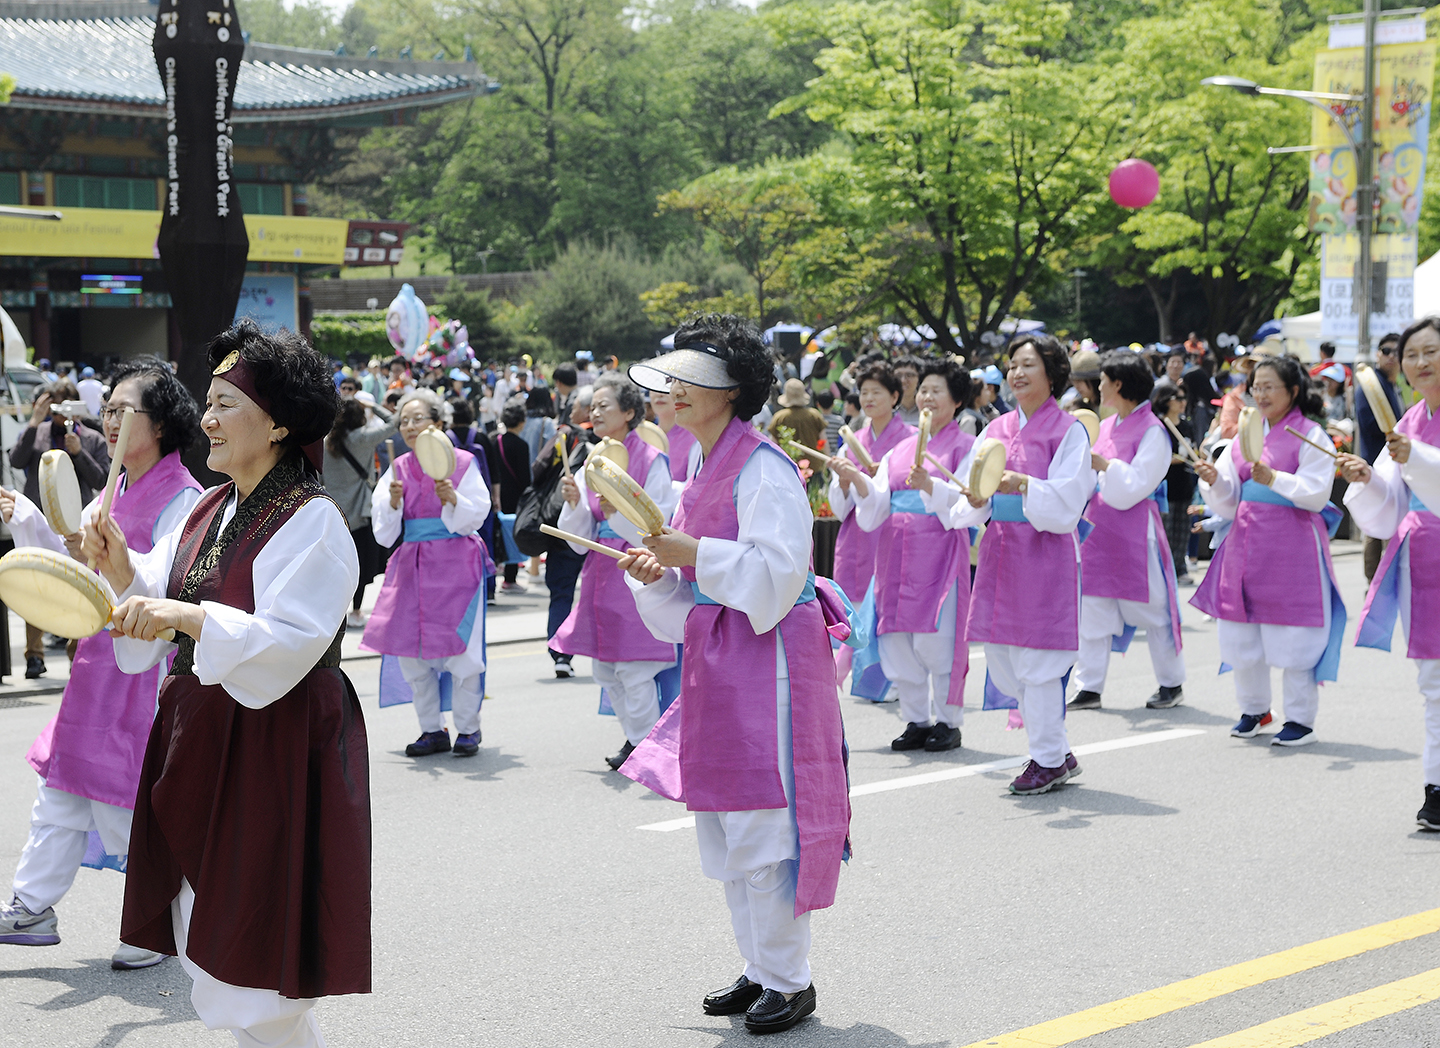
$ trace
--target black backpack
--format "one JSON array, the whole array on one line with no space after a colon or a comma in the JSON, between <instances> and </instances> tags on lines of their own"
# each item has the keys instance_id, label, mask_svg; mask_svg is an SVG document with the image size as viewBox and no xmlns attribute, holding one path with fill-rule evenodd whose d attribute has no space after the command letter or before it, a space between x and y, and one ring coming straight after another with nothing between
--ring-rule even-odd
<instances>
[{"instance_id":1,"label":"black backpack","mask_svg":"<svg viewBox=\"0 0 1440 1048\"><path fill-rule=\"evenodd\" d=\"M561 484L564 474L564 468L557 458L536 476L530 487L522 494L517 505L513 533L516 546L525 556L537 556L547 553L563 541L546 535L540 531L541 523L556 527L564 502ZM574 447L569 453L571 471L576 472L583 467L591 446L587 443Z\"/></svg>"}]
</instances>

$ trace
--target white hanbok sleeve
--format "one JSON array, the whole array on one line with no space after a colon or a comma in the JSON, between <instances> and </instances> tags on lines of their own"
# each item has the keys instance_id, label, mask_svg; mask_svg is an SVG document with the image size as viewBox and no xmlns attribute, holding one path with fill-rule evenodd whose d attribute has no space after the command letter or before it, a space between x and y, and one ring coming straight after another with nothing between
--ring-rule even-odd
<instances>
[{"instance_id":1,"label":"white hanbok sleeve","mask_svg":"<svg viewBox=\"0 0 1440 1048\"><path fill-rule=\"evenodd\" d=\"M1412 439L1409 459L1402 469L1403 478L1411 490L1432 513L1440 514L1440 448Z\"/></svg>"},{"instance_id":2,"label":"white hanbok sleeve","mask_svg":"<svg viewBox=\"0 0 1440 1048\"><path fill-rule=\"evenodd\" d=\"M599 525L589 507L587 486L584 479L584 468L575 471L572 475L579 491L579 501L573 506L567 501L563 502L556 526L561 530L567 531L588 539L594 539ZM584 547L571 543L567 543L574 552L585 556L589 551Z\"/></svg>"},{"instance_id":3,"label":"white hanbok sleeve","mask_svg":"<svg viewBox=\"0 0 1440 1048\"><path fill-rule=\"evenodd\" d=\"M1203 500L1211 515L1230 520L1234 519L1238 510L1241 485L1233 452L1236 445L1233 441L1214 464L1218 474L1214 485L1207 484L1203 479L1199 480L1199 489Z\"/></svg>"},{"instance_id":4,"label":"white hanbok sleeve","mask_svg":"<svg viewBox=\"0 0 1440 1048\"><path fill-rule=\"evenodd\" d=\"M878 465L875 477L867 477L865 481L869 493L862 494L857 486L852 491L857 522L862 529L868 532L878 531L890 515L889 460L894 451L886 453Z\"/></svg>"},{"instance_id":5,"label":"white hanbok sleeve","mask_svg":"<svg viewBox=\"0 0 1440 1048\"><path fill-rule=\"evenodd\" d=\"M1400 466L1391 459L1388 448L1383 448L1371 468L1371 480L1365 483L1355 483L1348 486L1343 501L1355 522L1366 535L1383 540L1392 539L1409 508L1409 491L1402 476Z\"/></svg>"},{"instance_id":6,"label":"white hanbok sleeve","mask_svg":"<svg viewBox=\"0 0 1440 1048\"><path fill-rule=\"evenodd\" d=\"M191 512L200 499L202 493L194 488L186 487L178 493L160 514L152 531L151 540L152 548L167 535L178 530L188 518Z\"/></svg>"},{"instance_id":7,"label":"white hanbok sleeve","mask_svg":"<svg viewBox=\"0 0 1440 1048\"><path fill-rule=\"evenodd\" d=\"M373 537L382 548L392 547L399 538L403 527L403 496L400 507L392 507L390 501L390 486L394 478L392 464L381 476L372 494L371 505L371 521Z\"/></svg>"},{"instance_id":8,"label":"white hanbok sleeve","mask_svg":"<svg viewBox=\"0 0 1440 1048\"><path fill-rule=\"evenodd\" d=\"M1277 494L1290 500L1297 508L1317 513L1327 505L1333 490L1335 474L1335 459L1323 451L1306 443L1301 443L1297 468L1293 474L1276 470L1270 487ZM1305 436L1316 443L1329 444L1329 438L1320 426L1311 422Z\"/></svg>"},{"instance_id":9,"label":"white hanbok sleeve","mask_svg":"<svg viewBox=\"0 0 1440 1048\"><path fill-rule=\"evenodd\" d=\"M930 504L947 528L953 530L961 528L978 527L989 520L992 505L988 499L979 507L971 506L967 497L962 494L958 488L948 482L937 481L930 497ZM988 424L963 458L954 471L957 477L968 479L977 453L988 432Z\"/></svg>"},{"instance_id":10,"label":"white hanbok sleeve","mask_svg":"<svg viewBox=\"0 0 1440 1048\"><path fill-rule=\"evenodd\" d=\"M488 517L491 509L491 496L481 477L478 465L472 461L462 477L459 486L455 489L456 501L454 505L443 503L440 518L446 529L458 535L464 535L478 531Z\"/></svg>"},{"instance_id":11,"label":"white hanbok sleeve","mask_svg":"<svg viewBox=\"0 0 1440 1048\"><path fill-rule=\"evenodd\" d=\"M1107 505L1121 511L1132 508L1150 496L1167 475L1170 465L1172 449L1167 431L1159 427L1150 427L1140 441L1133 459L1129 463L1113 458L1106 469L1099 474L1099 490Z\"/></svg>"},{"instance_id":12,"label":"white hanbok sleeve","mask_svg":"<svg viewBox=\"0 0 1440 1048\"><path fill-rule=\"evenodd\" d=\"M738 520L737 539L701 538L697 552L696 573L699 589L717 602L746 614L757 635L771 631L789 612L803 590L809 573L813 520L805 490L793 468L776 455L763 451L752 455L738 475L735 494ZM660 580L646 587L627 577L643 620L658 640L669 642L682 642L684 621L694 603L693 592L673 568Z\"/></svg>"},{"instance_id":13,"label":"white hanbok sleeve","mask_svg":"<svg viewBox=\"0 0 1440 1048\"><path fill-rule=\"evenodd\" d=\"M207 616L195 649L195 672L202 685L221 685L232 698L249 708L260 709L284 696L316 665L337 634L359 578L357 555L343 516L329 499L316 498L302 506L270 538L254 561L252 572L256 609L253 614L215 601L200 602ZM135 581L123 596L164 596L180 532L176 528L148 555L131 558L136 570ZM116 662L124 672L142 672L161 661L175 644L116 638ZM234 515L233 502L226 507L223 527Z\"/></svg>"},{"instance_id":14,"label":"white hanbok sleeve","mask_svg":"<svg viewBox=\"0 0 1440 1048\"><path fill-rule=\"evenodd\" d=\"M1090 463L1090 446L1087 433L1082 425L1076 424L1069 427L1049 465L1047 478L1030 477L1022 503L1025 518L1037 531L1062 534L1074 531L1095 489L1095 473Z\"/></svg>"},{"instance_id":15,"label":"white hanbok sleeve","mask_svg":"<svg viewBox=\"0 0 1440 1048\"><path fill-rule=\"evenodd\" d=\"M8 524L16 548L29 547L38 547L62 553L67 552L63 540L50 526L40 507L17 489L12 517ZM82 520L89 518L82 513Z\"/></svg>"},{"instance_id":16,"label":"white hanbok sleeve","mask_svg":"<svg viewBox=\"0 0 1440 1048\"><path fill-rule=\"evenodd\" d=\"M832 512L836 519L843 522L855 508L855 501L851 496L858 493L854 487L847 493L843 491L837 476L832 470L827 492L828 501Z\"/></svg>"}]
</instances>

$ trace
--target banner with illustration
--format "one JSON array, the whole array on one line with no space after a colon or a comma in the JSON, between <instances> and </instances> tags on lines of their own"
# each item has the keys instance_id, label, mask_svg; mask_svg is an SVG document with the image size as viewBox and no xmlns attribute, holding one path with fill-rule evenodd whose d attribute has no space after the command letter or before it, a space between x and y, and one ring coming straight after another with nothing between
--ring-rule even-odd
<instances>
[{"instance_id":1,"label":"banner with illustration","mask_svg":"<svg viewBox=\"0 0 1440 1048\"><path fill-rule=\"evenodd\" d=\"M1435 43L1424 41L1377 46L1375 61L1375 169L1378 193L1376 234L1413 233L1417 227L1423 189L1435 60ZM1313 231L1329 234L1353 232L1356 224L1356 165L1354 155L1336 121L1317 110L1312 121L1312 144L1317 147L1310 164L1309 225ZM1321 51L1316 58L1313 90L1326 93L1361 94L1364 86L1363 47ZM1358 139L1361 103L1337 100L1325 103Z\"/></svg>"}]
</instances>

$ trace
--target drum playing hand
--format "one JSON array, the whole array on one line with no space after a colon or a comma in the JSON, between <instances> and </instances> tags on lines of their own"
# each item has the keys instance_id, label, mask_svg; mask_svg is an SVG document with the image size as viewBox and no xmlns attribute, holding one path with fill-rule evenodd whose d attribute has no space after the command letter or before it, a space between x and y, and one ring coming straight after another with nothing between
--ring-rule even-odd
<instances>
[{"instance_id":1,"label":"drum playing hand","mask_svg":"<svg viewBox=\"0 0 1440 1048\"><path fill-rule=\"evenodd\" d=\"M1022 494L1026 489L1029 479L1027 475L1005 469L997 491L1002 494Z\"/></svg>"},{"instance_id":2,"label":"drum playing hand","mask_svg":"<svg viewBox=\"0 0 1440 1048\"><path fill-rule=\"evenodd\" d=\"M1372 470L1368 463L1362 458L1354 454L1342 453L1336 458L1337 465L1344 479L1349 483L1368 483L1372 476Z\"/></svg>"},{"instance_id":3,"label":"drum playing hand","mask_svg":"<svg viewBox=\"0 0 1440 1048\"><path fill-rule=\"evenodd\" d=\"M907 487L930 494L933 492L933 479L927 471L921 466L913 466L907 478Z\"/></svg>"},{"instance_id":4,"label":"drum playing hand","mask_svg":"<svg viewBox=\"0 0 1440 1048\"><path fill-rule=\"evenodd\" d=\"M1202 462L1194 465L1193 468L1199 478L1208 485L1214 485L1218 479L1218 469L1211 463Z\"/></svg>"},{"instance_id":5,"label":"drum playing hand","mask_svg":"<svg viewBox=\"0 0 1440 1048\"><path fill-rule=\"evenodd\" d=\"M569 505L573 507L578 506L579 502L579 492L578 485L572 476L564 476L561 481L561 488L562 496Z\"/></svg>"},{"instance_id":6,"label":"drum playing hand","mask_svg":"<svg viewBox=\"0 0 1440 1048\"><path fill-rule=\"evenodd\" d=\"M1092 469L1097 472L1104 472L1107 468L1109 464L1109 460L1103 456L1092 451L1091 460Z\"/></svg>"},{"instance_id":7,"label":"drum playing hand","mask_svg":"<svg viewBox=\"0 0 1440 1048\"><path fill-rule=\"evenodd\" d=\"M662 567L678 567L695 566L699 540L683 532L678 531L666 526L658 536L647 536L643 538L644 545L656 558Z\"/></svg>"},{"instance_id":8,"label":"drum playing hand","mask_svg":"<svg viewBox=\"0 0 1440 1048\"><path fill-rule=\"evenodd\" d=\"M0 518L7 524L11 522L16 504L17 492L0 487Z\"/></svg>"},{"instance_id":9,"label":"drum playing hand","mask_svg":"<svg viewBox=\"0 0 1440 1048\"><path fill-rule=\"evenodd\" d=\"M146 641L153 641L163 629L173 629L195 638L199 638L205 619L205 611L198 605L170 599L137 596L125 600L112 613L109 631L112 637L123 636Z\"/></svg>"},{"instance_id":10,"label":"drum playing hand","mask_svg":"<svg viewBox=\"0 0 1440 1048\"><path fill-rule=\"evenodd\" d=\"M1398 431L1393 431L1386 436L1387 447L1392 460L1402 465L1407 463L1411 452L1411 439Z\"/></svg>"},{"instance_id":11,"label":"drum playing hand","mask_svg":"<svg viewBox=\"0 0 1440 1048\"><path fill-rule=\"evenodd\" d=\"M82 539L80 549L85 560L94 560L98 569L118 595L128 589L133 582L134 574L124 534L112 516L107 515L93 520L82 528Z\"/></svg>"},{"instance_id":12,"label":"drum playing hand","mask_svg":"<svg viewBox=\"0 0 1440 1048\"><path fill-rule=\"evenodd\" d=\"M400 509L403 495L403 487L402 482L398 479L392 479L390 486L390 505L392 509Z\"/></svg>"},{"instance_id":13,"label":"drum playing hand","mask_svg":"<svg viewBox=\"0 0 1440 1048\"><path fill-rule=\"evenodd\" d=\"M1275 477L1275 471L1270 467L1262 463L1255 463L1252 467L1252 477L1259 483L1268 487L1272 484Z\"/></svg>"},{"instance_id":14,"label":"drum playing hand","mask_svg":"<svg viewBox=\"0 0 1440 1048\"><path fill-rule=\"evenodd\" d=\"M631 548L627 550L627 555L617 562L617 567L627 572L630 576L647 585L657 581L664 575L664 570L655 555L648 550Z\"/></svg>"},{"instance_id":15,"label":"drum playing hand","mask_svg":"<svg viewBox=\"0 0 1440 1048\"><path fill-rule=\"evenodd\" d=\"M73 558L79 560L85 560L82 550L82 541L83 537L81 532L77 532L70 535L62 536L62 541L68 554Z\"/></svg>"},{"instance_id":16,"label":"drum playing hand","mask_svg":"<svg viewBox=\"0 0 1440 1048\"><path fill-rule=\"evenodd\" d=\"M73 456L79 454L81 450L81 440L77 433L73 432L67 431L65 438L65 449L67 453Z\"/></svg>"},{"instance_id":17,"label":"drum playing hand","mask_svg":"<svg viewBox=\"0 0 1440 1048\"><path fill-rule=\"evenodd\" d=\"M450 479L446 478L435 482L436 495L442 503L452 506L458 506L458 499L452 483Z\"/></svg>"}]
</instances>

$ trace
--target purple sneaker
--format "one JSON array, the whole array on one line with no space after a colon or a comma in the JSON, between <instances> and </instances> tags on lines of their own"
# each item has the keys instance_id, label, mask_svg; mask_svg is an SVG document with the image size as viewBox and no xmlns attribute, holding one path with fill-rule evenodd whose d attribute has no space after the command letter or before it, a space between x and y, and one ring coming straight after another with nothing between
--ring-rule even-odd
<instances>
[{"instance_id":1,"label":"purple sneaker","mask_svg":"<svg viewBox=\"0 0 1440 1048\"><path fill-rule=\"evenodd\" d=\"M1018 795L1029 795L1043 793L1064 782L1068 776L1067 764L1063 763L1056 768L1044 768L1032 759L1026 765L1022 772L1009 786L1010 793Z\"/></svg>"},{"instance_id":2,"label":"purple sneaker","mask_svg":"<svg viewBox=\"0 0 1440 1048\"><path fill-rule=\"evenodd\" d=\"M1076 777L1081 773L1081 769L1076 758L1072 752L1067 752L1065 760L1066 780L1067 781Z\"/></svg>"},{"instance_id":3,"label":"purple sneaker","mask_svg":"<svg viewBox=\"0 0 1440 1048\"><path fill-rule=\"evenodd\" d=\"M48 907L40 914L33 913L16 897L10 903L0 904L0 943L27 946L43 946L59 944L58 923L53 907Z\"/></svg>"},{"instance_id":4,"label":"purple sneaker","mask_svg":"<svg viewBox=\"0 0 1440 1048\"><path fill-rule=\"evenodd\" d=\"M407 745L405 752L407 757L421 757L451 751L451 744L448 729L443 729L439 731L422 733L416 741Z\"/></svg>"},{"instance_id":5,"label":"purple sneaker","mask_svg":"<svg viewBox=\"0 0 1440 1048\"><path fill-rule=\"evenodd\" d=\"M481 734L478 730L473 733L463 733L458 735L453 746L453 755L466 757L478 754Z\"/></svg>"}]
</instances>

